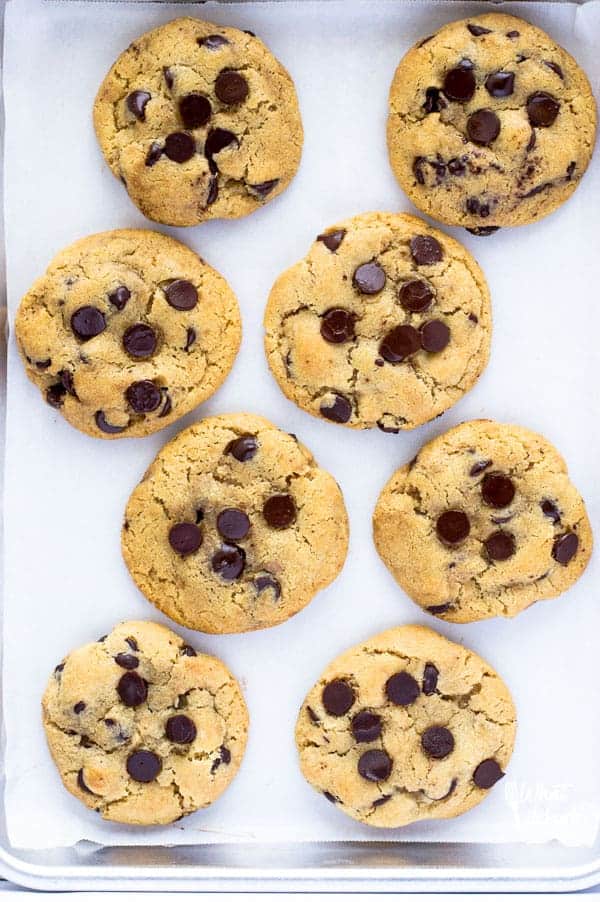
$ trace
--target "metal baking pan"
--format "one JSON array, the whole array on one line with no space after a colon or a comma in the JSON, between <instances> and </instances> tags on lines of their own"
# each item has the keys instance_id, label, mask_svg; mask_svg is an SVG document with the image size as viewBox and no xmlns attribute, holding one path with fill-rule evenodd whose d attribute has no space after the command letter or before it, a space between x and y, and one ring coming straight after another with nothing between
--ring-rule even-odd
<instances>
[{"instance_id":1,"label":"metal baking pan","mask_svg":"<svg viewBox=\"0 0 600 902\"><path fill-rule=\"evenodd\" d=\"M600 838L592 848L568 848L557 843L533 845L518 843L361 842L277 844L269 847L255 844L224 844L169 847L104 847L85 841L72 848L31 851L10 847L3 808L0 814L0 875L15 884L40 890L251 891L453 892L480 891L575 891L600 883ZM3 455L6 393L6 356L7 352L4 229L0 218L2 238L0 257L0 424ZM1 0L2 38L6 0ZM3 109L0 95L0 126L3 130ZM0 790L4 797L4 776L2 772Z\"/></svg>"}]
</instances>

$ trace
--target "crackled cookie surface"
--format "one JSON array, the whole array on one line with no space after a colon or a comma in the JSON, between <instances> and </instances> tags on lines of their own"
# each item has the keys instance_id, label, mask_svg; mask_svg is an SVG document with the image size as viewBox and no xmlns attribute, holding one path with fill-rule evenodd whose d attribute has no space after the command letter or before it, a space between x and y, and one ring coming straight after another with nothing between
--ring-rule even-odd
<instances>
[{"instance_id":1,"label":"crackled cookie surface","mask_svg":"<svg viewBox=\"0 0 600 902\"><path fill-rule=\"evenodd\" d=\"M396 471L381 493L374 514L374 537L377 550L399 584L412 599L432 614L449 621L468 622L496 616L514 616L534 602L556 596L568 589L584 571L592 551L592 533L582 498L569 479L566 464L553 446L543 437L524 428L484 419L461 424L424 446L413 461Z\"/></svg>"},{"instance_id":2,"label":"crackled cookie surface","mask_svg":"<svg viewBox=\"0 0 600 902\"><path fill-rule=\"evenodd\" d=\"M78 429L93 436L107 439L148 435L175 421L213 394L231 369L242 336L238 302L224 278L184 245L165 235L146 230L118 230L89 236L62 250L21 301L15 324L16 340L29 377L39 388L45 400Z\"/></svg>"},{"instance_id":3,"label":"crackled cookie surface","mask_svg":"<svg viewBox=\"0 0 600 902\"><path fill-rule=\"evenodd\" d=\"M353 818L376 827L400 827L421 819L454 817L477 805L503 776L513 749L517 718L508 689L492 668L476 654L424 627L408 626L390 629L343 653L327 667L301 708L296 727L296 739L303 775L325 798Z\"/></svg>"},{"instance_id":4,"label":"crackled cookie surface","mask_svg":"<svg viewBox=\"0 0 600 902\"><path fill-rule=\"evenodd\" d=\"M238 770L244 753L248 726L247 710L238 683L223 663L214 657L198 653L170 630L156 623L131 621L119 624L110 634L69 654L56 668L49 681L43 700L43 721L51 753L67 791L108 820L137 825L166 824L214 802L228 786Z\"/></svg>"},{"instance_id":5,"label":"crackled cookie surface","mask_svg":"<svg viewBox=\"0 0 600 902\"><path fill-rule=\"evenodd\" d=\"M122 535L123 555L133 578L146 597L171 618L188 627L212 633L241 632L275 625L295 614L336 577L344 563L348 540L348 523L342 495L333 477L318 467L310 452L293 437L261 417L245 414L208 418L185 430L163 448L128 501Z\"/></svg>"},{"instance_id":6,"label":"crackled cookie surface","mask_svg":"<svg viewBox=\"0 0 600 902\"><path fill-rule=\"evenodd\" d=\"M391 163L398 182L418 208L437 219L485 235L499 227L530 223L553 211L573 193L588 166L594 146L596 126L596 106L588 79L575 60L543 31L518 18L496 12L451 23L413 47L400 62L391 87L387 137Z\"/></svg>"},{"instance_id":7,"label":"crackled cookie surface","mask_svg":"<svg viewBox=\"0 0 600 902\"><path fill-rule=\"evenodd\" d=\"M134 203L150 220L186 227L213 218L232 218L246 215L284 191L299 166L303 136L295 89L289 74L259 39L250 33L185 17L170 22L139 37L118 58L99 89L94 108L94 122L101 149L114 175L121 179Z\"/></svg>"},{"instance_id":8,"label":"crackled cookie surface","mask_svg":"<svg viewBox=\"0 0 600 902\"><path fill-rule=\"evenodd\" d=\"M269 365L283 392L304 410L325 420L355 428L377 427L388 433L413 428L444 412L472 387L488 361L491 332L490 300L486 281L477 263L461 244L414 217L403 214L367 213L337 224L319 235L306 257L279 277L271 292L265 316L265 346Z\"/></svg>"}]
</instances>

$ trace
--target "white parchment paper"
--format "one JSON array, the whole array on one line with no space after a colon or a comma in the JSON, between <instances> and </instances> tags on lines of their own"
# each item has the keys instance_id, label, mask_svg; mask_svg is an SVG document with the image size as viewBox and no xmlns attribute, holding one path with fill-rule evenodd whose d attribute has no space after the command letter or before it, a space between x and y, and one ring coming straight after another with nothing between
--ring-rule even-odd
<instances>
[{"instance_id":1,"label":"white parchment paper","mask_svg":"<svg viewBox=\"0 0 600 902\"><path fill-rule=\"evenodd\" d=\"M269 289L278 273L304 255L315 235L340 218L369 210L411 210L389 169L385 144L387 92L398 59L415 41L450 20L485 10L486 3L341 0L276 3L184 4L9 0L6 15L6 226L10 322L20 297L59 249L85 234L117 227L148 226L103 162L92 130L91 111L96 88L115 57L141 32L184 13L256 31L286 65L296 80L307 138L298 177L281 197L247 219L170 231L196 249L230 281L243 307L244 342L232 374L214 399L176 426L146 439L101 442L78 433L42 400L25 375L10 339L5 510L4 711L7 737L5 802L11 843L20 847L61 847L85 839L105 844L365 840L497 841L558 839L569 844L591 844L598 827L600 791L597 667L600 612L598 554L578 584L563 598L534 606L515 620L466 625L444 624L423 614L398 588L376 554L371 537L371 512L384 481L428 439L466 418L489 416L539 429L563 451L600 535L598 377L600 253L600 152L576 195L559 211L538 224L483 239L455 232L480 260L492 289L495 325L491 364L475 389L440 420L409 434L356 433L317 421L286 401L269 374L262 351L262 315ZM106 633L116 621L128 618L164 619L139 595L120 558L119 533L126 498L159 448L181 427L205 414L252 410L297 433L342 485L351 520L351 547L345 568L338 581L289 623L260 633L215 638L187 632L188 641L223 658L242 682L252 716L248 750L239 776L217 804L168 828L135 829L106 824L64 792L47 751L40 719L39 701L52 668L70 649ZM497 667L513 691L519 713L518 742L508 776L479 807L453 822L432 822L397 831L375 831L346 818L302 780L297 764L292 728L303 697L330 659L361 639L393 625L420 621L475 649ZM526 3L496 4L545 28L578 58L599 90L600 3Z\"/></svg>"}]
</instances>

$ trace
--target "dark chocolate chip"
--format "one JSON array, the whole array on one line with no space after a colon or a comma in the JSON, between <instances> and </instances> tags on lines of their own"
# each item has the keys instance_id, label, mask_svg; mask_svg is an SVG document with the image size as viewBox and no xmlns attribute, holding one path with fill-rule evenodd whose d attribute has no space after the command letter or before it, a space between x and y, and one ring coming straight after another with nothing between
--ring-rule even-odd
<instances>
[{"instance_id":1,"label":"dark chocolate chip","mask_svg":"<svg viewBox=\"0 0 600 902\"><path fill-rule=\"evenodd\" d=\"M358 266L354 272L353 277L353 283L356 289L363 294L374 295L382 291L386 283L386 274L382 267L375 261L372 261Z\"/></svg>"},{"instance_id":2,"label":"dark chocolate chip","mask_svg":"<svg viewBox=\"0 0 600 902\"><path fill-rule=\"evenodd\" d=\"M198 93L189 93L180 98L178 106L179 111L184 127L188 129L195 129L203 126L209 121L212 111L211 103L207 97Z\"/></svg>"},{"instance_id":3,"label":"dark chocolate chip","mask_svg":"<svg viewBox=\"0 0 600 902\"><path fill-rule=\"evenodd\" d=\"M83 712L84 711L86 707L86 703L83 701L79 701L74 705L73 709L75 714L79 714Z\"/></svg>"},{"instance_id":4,"label":"dark chocolate chip","mask_svg":"<svg viewBox=\"0 0 600 902\"><path fill-rule=\"evenodd\" d=\"M561 67L558 63L551 61L546 61L545 59L544 64L550 69L562 80L564 80L564 75L563 71Z\"/></svg>"},{"instance_id":5,"label":"dark chocolate chip","mask_svg":"<svg viewBox=\"0 0 600 902\"><path fill-rule=\"evenodd\" d=\"M135 781L143 783L149 783L156 779L162 768L162 764L160 758L153 752L146 750L137 750L127 757L126 768L129 775Z\"/></svg>"},{"instance_id":6,"label":"dark chocolate chip","mask_svg":"<svg viewBox=\"0 0 600 902\"><path fill-rule=\"evenodd\" d=\"M124 653L120 653L115 656L115 662L121 667L126 670L135 670L139 665L139 658L135 655Z\"/></svg>"},{"instance_id":7,"label":"dark chocolate chip","mask_svg":"<svg viewBox=\"0 0 600 902\"><path fill-rule=\"evenodd\" d=\"M262 199L268 196L275 188L279 183L279 179L273 179L260 183L252 184L248 184L248 188Z\"/></svg>"},{"instance_id":8,"label":"dark chocolate chip","mask_svg":"<svg viewBox=\"0 0 600 902\"><path fill-rule=\"evenodd\" d=\"M351 730L354 737L357 742L370 742L374 741L380 737L382 732L382 724L380 716L367 710L363 710L354 715L351 722Z\"/></svg>"},{"instance_id":9,"label":"dark chocolate chip","mask_svg":"<svg viewBox=\"0 0 600 902\"><path fill-rule=\"evenodd\" d=\"M575 172L576 168L576 161L572 161L567 165L566 176L567 181L571 181Z\"/></svg>"},{"instance_id":10,"label":"dark chocolate chip","mask_svg":"<svg viewBox=\"0 0 600 902\"><path fill-rule=\"evenodd\" d=\"M190 160L194 155L196 151L196 147L195 142L192 136L184 132L175 132L168 135L165 140L164 151L165 155L172 161L181 164Z\"/></svg>"},{"instance_id":11,"label":"dark chocolate chip","mask_svg":"<svg viewBox=\"0 0 600 902\"><path fill-rule=\"evenodd\" d=\"M389 801L392 797L392 795L383 795L377 799L372 803L372 807L375 808L380 806L384 804Z\"/></svg>"},{"instance_id":12,"label":"dark chocolate chip","mask_svg":"<svg viewBox=\"0 0 600 902\"><path fill-rule=\"evenodd\" d=\"M109 423L106 419L104 412L100 410L95 413L95 423L99 430L107 434L119 434L126 430L127 426L119 426Z\"/></svg>"},{"instance_id":13,"label":"dark chocolate chip","mask_svg":"<svg viewBox=\"0 0 600 902\"><path fill-rule=\"evenodd\" d=\"M456 176L461 176L465 174L466 170L466 164L464 160L459 158L452 158L448 163L448 170L451 175Z\"/></svg>"},{"instance_id":14,"label":"dark chocolate chip","mask_svg":"<svg viewBox=\"0 0 600 902\"><path fill-rule=\"evenodd\" d=\"M164 395L164 401L163 406L159 414L158 413L159 418L165 417L171 413L172 409L172 401L167 389L163 389Z\"/></svg>"},{"instance_id":15,"label":"dark chocolate chip","mask_svg":"<svg viewBox=\"0 0 600 902\"><path fill-rule=\"evenodd\" d=\"M442 759L447 757L454 749L454 738L450 730L442 726L434 726L425 730L421 737L421 744L424 751L429 757L436 759Z\"/></svg>"},{"instance_id":16,"label":"dark chocolate chip","mask_svg":"<svg viewBox=\"0 0 600 902\"><path fill-rule=\"evenodd\" d=\"M239 142L235 134L230 131L220 128L216 128L210 130L206 139L204 147L204 152L206 157L211 165L211 171L216 172L217 167L213 160L213 156L232 144L239 145Z\"/></svg>"},{"instance_id":17,"label":"dark chocolate chip","mask_svg":"<svg viewBox=\"0 0 600 902\"><path fill-rule=\"evenodd\" d=\"M450 331L447 325L441 320L429 320L420 326L421 345L424 350L430 353L437 353L442 351L448 344L450 340Z\"/></svg>"},{"instance_id":18,"label":"dark chocolate chip","mask_svg":"<svg viewBox=\"0 0 600 902\"><path fill-rule=\"evenodd\" d=\"M71 317L71 327L76 336L84 342L102 333L106 327L106 323L104 315L99 309L93 306L84 306L77 309Z\"/></svg>"},{"instance_id":19,"label":"dark chocolate chip","mask_svg":"<svg viewBox=\"0 0 600 902\"><path fill-rule=\"evenodd\" d=\"M504 776L504 774L497 762L493 759L486 759L479 764L476 768L473 775L473 781L478 788L485 789L489 789Z\"/></svg>"},{"instance_id":20,"label":"dark chocolate chip","mask_svg":"<svg viewBox=\"0 0 600 902\"><path fill-rule=\"evenodd\" d=\"M279 494L272 496L266 500L263 506L263 516L269 526L275 529L284 529L288 527L296 521L297 515L296 506L292 497L288 494Z\"/></svg>"},{"instance_id":21,"label":"dark chocolate chip","mask_svg":"<svg viewBox=\"0 0 600 902\"><path fill-rule=\"evenodd\" d=\"M108 295L109 302L118 310L122 312L131 296L130 290L126 286L120 285Z\"/></svg>"},{"instance_id":22,"label":"dark chocolate chip","mask_svg":"<svg viewBox=\"0 0 600 902\"><path fill-rule=\"evenodd\" d=\"M491 561L503 561L513 556L516 550L516 545L514 537L510 532L498 531L493 533L486 539L484 543L487 555Z\"/></svg>"},{"instance_id":23,"label":"dark chocolate chip","mask_svg":"<svg viewBox=\"0 0 600 902\"><path fill-rule=\"evenodd\" d=\"M340 394L335 394L332 401L323 401L320 406L320 412L323 417L333 422L340 423L345 423L349 421L352 415L352 406L349 400Z\"/></svg>"},{"instance_id":24,"label":"dark chocolate chip","mask_svg":"<svg viewBox=\"0 0 600 902\"><path fill-rule=\"evenodd\" d=\"M169 718L166 723L165 732L167 737L171 742L179 744L190 744L195 740L197 733L196 727L193 721L188 717L184 715L176 715Z\"/></svg>"},{"instance_id":25,"label":"dark chocolate chip","mask_svg":"<svg viewBox=\"0 0 600 902\"><path fill-rule=\"evenodd\" d=\"M146 167L151 167L155 165L159 160L162 156L163 150L159 143L153 142L150 147L146 156L145 163Z\"/></svg>"},{"instance_id":26,"label":"dark chocolate chip","mask_svg":"<svg viewBox=\"0 0 600 902\"><path fill-rule=\"evenodd\" d=\"M138 651L138 644L136 640L132 637L127 637L125 640L126 644L134 651Z\"/></svg>"},{"instance_id":27,"label":"dark chocolate chip","mask_svg":"<svg viewBox=\"0 0 600 902\"><path fill-rule=\"evenodd\" d=\"M331 232L322 234L317 236L317 240L322 242L329 251L335 252L341 244L346 234L346 229L342 229Z\"/></svg>"},{"instance_id":28,"label":"dark chocolate chip","mask_svg":"<svg viewBox=\"0 0 600 902\"><path fill-rule=\"evenodd\" d=\"M80 745L85 748L89 748L93 747L94 743L90 740L88 736L84 735L83 734L80 738Z\"/></svg>"},{"instance_id":29,"label":"dark chocolate chip","mask_svg":"<svg viewBox=\"0 0 600 902\"><path fill-rule=\"evenodd\" d=\"M433 236L419 235L412 238L410 242L410 248L413 259L417 265L429 265L441 261L443 257L443 251L441 245Z\"/></svg>"},{"instance_id":30,"label":"dark chocolate chip","mask_svg":"<svg viewBox=\"0 0 600 902\"><path fill-rule=\"evenodd\" d=\"M170 306L179 311L188 311L194 308L198 302L198 293L196 288L192 283L187 280L181 279L176 279L169 284L164 290L166 298Z\"/></svg>"},{"instance_id":31,"label":"dark chocolate chip","mask_svg":"<svg viewBox=\"0 0 600 902\"><path fill-rule=\"evenodd\" d=\"M500 132L500 121L498 117L492 110L486 109L480 109L471 114L467 121L467 132L470 140L479 145L486 146L490 145L498 136Z\"/></svg>"},{"instance_id":32,"label":"dark chocolate chip","mask_svg":"<svg viewBox=\"0 0 600 902\"><path fill-rule=\"evenodd\" d=\"M431 663L427 663L425 666L423 675L422 688L424 694L429 696L435 693L439 676L439 672L436 666Z\"/></svg>"},{"instance_id":33,"label":"dark chocolate chip","mask_svg":"<svg viewBox=\"0 0 600 902\"><path fill-rule=\"evenodd\" d=\"M385 361L381 358L379 357L375 359L374 364L379 367L381 367L385 365Z\"/></svg>"},{"instance_id":34,"label":"dark chocolate chip","mask_svg":"<svg viewBox=\"0 0 600 902\"><path fill-rule=\"evenodd\" d=\"M407 706L413 703L420 694L419 684L407 671L401 671L391 676L387 681L385 685L385 690L387 698L394 704L400 706Z\"/></svg>"},{"instance_id":35,"label":"dark chocolate chip","mask_svg":"<svg viewBox=\"0 0 600 902\"><path fill-rule=\"evenodd\" d=\"M279 599L281 595L281 586L278 580L270 574L265 574L256 576L253 583L256 590L257 594L261 594L263 591L272 590L274 595L275 600Z\"/></svg>"},{"instance_id":36,"label":"dark chocolate chip","mask_svg":"<svg viewBox=\"0 0 600 902\"><path fill-rule=\"evenodd\" d=\"M426 89L425 100L423 107L424 111L428 114L435 112L439 112L447 106L446 100L439 88L431 86Z\"/></svg>"},{"instance_id":37,"label":"dark chocolate chip","mask_svg":"<svg viewBox=\"0 0 600 902\"><path fill-rule=\"evenodd\" d=\"M355 336L354 328L355 320L354 314L342 308L332 308L323 315L321 322L320 332L322 337L327 341L331 343L342 343L353 340Z\"/></svg>"},{"instance_id":38,"label":"dark chocolate chip","mask_svg":"<svg viewBox=\"0 0 600 902\"><path fill-rule=\"evenodd\" d=\"M515 39L519 37L521 33L517 30L512 30L508 32L507 31L506 36L511 39Z\"/></svg>"},{"instance_id":39,"label":"dark chocolate chip","mask_svg":"<svg viewBox=\"0 0 600 902\"><path fill-rule=\"evenodd\" d=\"M147 698L147 685L137 671L127 671L120 679L117 685L117 691L122 703L129 707L136 707L144 703Z\"/></svg>"},{"instance_id":40,"label":"dark chocolate chip","mask_svg":"<svg viewBox=\"0 0 600 902\"><path fill-rule=\"evenodd\" d=\"M451 607L450 603L439 604L441 605L427 606L426 610L433 615L440 615L447 612Z\"/></svg>"},{"instance_id":41,"label":"dark chocolate chip","mask_svg":"<svg viewBox=\"0 0 600 902\"><path fill-rule=\"evenodd\" d=\"M402 285L399 292L399 299L402 307L408 311L415 313L423 312L431 307L433 300L433 294L429 286L426 282L419 280L411 280Z\"/></svg>"},{"instance_id":42,"label":"dark chocolate chip","mask_svg":"<svg viewBox=\"0 0 600 902\"><path fill-rule=\"evenodd\" d=\"M84 780L83 773L83 769L79 769L77 776L77 784L80 790L87 793L93 794L92 792L86 784Z\"/></svg>"},{"instance_id":43,"label":"dark chocolate chip","mask_svg":"<svg viewBox=\"0 0 600 902\"><path fill-rule=\"evenodd\" d=\"M141 323L137 323L126 330L123 336L123 345L126 352L131 356L135 358L147 358L153 355L157 346L157 337L155 332L149 325Z\"/></svg>"},{"instance_id":44,"label":"dark chocolate chip","mask_svg":"<svg viewBox=\"0 0 600 902\"><path fill-rule=\"evenodd\" d=\"M485 237L490 235L498 231L500 227L492 226L482 227L467 228L466 230L473 235L481 237ZM472 315L468 316L471 320ZM475 317L474 321L478 321Z\"/></svg>"},{"instance_id":45,"label":"dark chocolate chip","mask_svg":"<svg viewBox=\"0 0 600 902\"><path fill-rule=\"evenodd\" d=\"M230 44L229 43L228 39L219 34L213 34L198 39L197 41L198 45L209 50L219 50L222 46Z\"/></svg>"},{"instance_id":46,"label":"dark chocolate chip","mask_svg":"<svg viewBox=\"0 0 600 902\"><path fill-rule=\"evenodd\" d=\"M248 517L243 511L233 508L228 508L220 512L217 517L217 528L222 537L227 540L236 541L245 538L249 531L251 523Z\"/></svg>"},{"instance_id":47,"label":"dark chocolate chip","mask_svg":"<svg viewBox=\"0 0 600 902\"><path fill-rule=\"evenodd\" d=\"M185 351L189 351L194 344L197 338L197 334L195 329L192 327L188 327L186 334L186 342L184 348Z\"/></svg>"},{"instance_id":48,"label":"dark chocolate chip","mask_svg":"<svg viewBox=\"0 0 600 902\"><path fill-rule=\"evenodd\" d=\"M363 753L358 762L358 773L365 779L374 782L378 782L386 780L390 775L392 768L392 760L385 751L377 749L372 749Z\"/></svg>"},{"instance_id":49,"label":"dark chocolate chip","mask_svg":"<svg viewBox=\"0 0 600 902\"><path fill-rule=\"evenodd\" d=\"M44 360L35 362L35 365L38 370L43 370L41 371L48 369L51 365L52 362L50 358Z\"/></svg>"},{"instance_id":50,"label":"dark chocolate chip","mask_svg":"<svg viewBox=\"0 0 600 902\"><path fill-rule=\"evenodd\" d=\"M479 216L486 219L490 213L490 208L489 204L482 201L479 198L471 197L466 199L466 209L470 214Z\"/></svg>"},{"instance_id":51,"label":"dark chocolate chip","mask_svg":"<svg viewBox=\"0 0 600 902\"><path fill-rule=\"evenodd\" d=\"M546 92L541 91L531 94L527 101L527 111L530 123L535 127L549 127L553 125L559 113L560 105L553 96Z\"/></svg>"},{"instance_id":52,"label":"dark chocolate chip","mask_svg":"<svg viewBox=\"0 0 600 902\"><path fill-rule=\"evenodd\" d=\"M240 462L246 462L254 457L258 448L258 443L254 435L246 434L229 442L225 449L225 453L230 455Z\"/></svg>"},{"instance_id":53,"label":"dark chocolate chip","mask_svg":"<svg viewBox=\"0 0 600 902\"><path fill-rule=\"evenodd\" d=\"M408 324L404 324L392 329L384 338L380 344L379 349L379 354L387 361L391 363L399 363L418 351L421 347L421 339L418 330Z\"/></svg>"},{"instance_id":54,"label":"dark chocolate chip","mask_svg":"<svg viewBox=\"0 0 600 902\"><path fill-rule=\"evenodd\" d=\"M339 799L331 793L326 790L324 792L323 790L323 795L329 802L333 804L337 804L339 801Z\"/></svg>"},{"instance_id":55,"label":"dark chocolate chip","mask_svg":"<svg viewBox=\"0 0 600 902\"><path fill-rule=\"evenodd\" d=\"M45 395L46 401L49 405L56 409L60 408L63 404L65 396L67 392L62 382L53 385L48 388Z\"/></svg>"},{"instance_id":56,"label":"dark chocolate chip","mask_svg":"<svg viewBox=\"0 0 600 902\"><path fill-rule=\"evenodd\" d=\"M222 763L227 764L231 763L231 753L229 749L224 746L220 746L220 755Z\"/></svg>"},{"instance_id":57,"label":"dark chocolate chip","mask_svg":"<svg viewBox=\"0 0 600 902\"><path fill-rule=\"evenodd\" d=\"M143 380L132 383L125 392L126 399L133 410L137 413L149 413L155 411L160 405L162 398L162 393L155 383L149 380Z\"/></svg>"},{"instance_id":58,"label":"dark chocolate chip","mask_svg":"<svg viewBox=\"0 0 600 902\"><path fill-rule=\"evenodd\" d=\"M566 532L555 539L552 550L552 557L560 564L566 566L575 555L578 549L579 541L578 536L572 532Z\"/></svg>"},{"instance_id":59,"label":"dark chocolate chip","mask_svg":"<svg viewBox=\"0 0 600 902\"><path fill-rule=\"evenodd\" d=\"M322 701L325 709L330 715L338 717L347 713L351 708L355 701L355 693L349 683L341 679L336 679L326 684L322 692Z\"/></svg>"},{"instance_id":60,"label":"dark chocolate chip","mask_svg":"<svg viewBox=\"0 0 600 902\"><path fill-rule=\"evenodd\" d=\"M140 121L145 121L145 109L148 102L151 98L150 93L142 90L136 90L127 95L126 100L126 104L129 111Z\"/></svg>"},{"instance_id":61,"label":"dark chocolate chip","mask_svg":"<svg viewBox=\"0 0 600 902\"><path fill-rule=\"evenodd\" d=\"M183 656L196 657L197 654L194 648L187 644L185 644L181 647L180 651Z\"/></svg>"},{"instance_id":62,"label":"dark chocolate chip","mask_svg":"<svg viewBox=\"0 0 600 902\"><path fill-rule=\"evenodd\" d=\"M169 542L174 551L181 555L185 555L193 553L200 548L203 539L201 530L196 524L189 522L182 522L171 527L168 536Z\"/></svg>"},{"instance_id":63,"label":"dark chocolate chip","mask_svg":"<svg viewBox=\"0 0 600 902\"><path fill-rule=\"evenodd\" d=\"M306 711L311 721L314 725L320 725L320 720L314 711L310 706L306 706Z\"/></svg>"},{"instance_id":64,"label":"dark chocolate chip","mask_svg":"<svg viewBox=\"0 0 600 902\"><path fill-rule=\"evenodd\" d=\"M206 200L206 206L209 206L215 203L218 197L219 191L219 187L218 176L213 172L210 177L209 182Z\"/></svg>"},{"instance_id":65,"label":"dark chocolate chip","mask_svg":"<svg viewBox=\"0 0 600 902\"><path fill-rule=\"evenodd\" d=\"M509 506L513 499L515 494L515 488L514 484L510 478L500 473L492 473L486 475L481 483L481 488L483 500L490 506L497 508L503 508Z\"/></svg>"},{"instance_id":66,"label":"dark chocolate chip","mask_svg":"<svg viewBox=\"0 0 600 902\"><path fill-rule=\"evenodd\" d=\"M387 426L383 421L379 420L376 425L378 429L384 433L389 434L399 434L400 429L395 427Z\"/></svg>"},{"instance_id":67,"label":"dark chocolate chip","mask_svg":"<svg viewBox=\"0 0 600 902\"><path fill-rule=\"evenodd\" d=\"M452 546L459 544L467 538L470 532L470 524L468 516L462 511L458 510L447 510L438 517L436 524L436 531L439 538L444 544Z\"/></svg>"},{"instance_id":68,"label":"dark chocolate chip","mask_svg":"<svg viewBox=\"0 0 600 902\"><path fill-rule=\"evenodd\" d=\"M63 369L58 374L60 378L62 384L66 392L77 399L77 394L74 387L73 378L73 374L69 370Z\"/></svg>"},{"instance_id":69,"label":"dark chocolate chip","mask_svg":"<svg viewBox=\"0 0 600 902\"><path fill-rule=\"evenodd\" d=\"M553 501L549 500L544 500L540 505L544 515L552 520L553 523L559 523L561 518L560 512L557 506Z\"/></svg>"},{"instance_id":70,"label":"dark chocolate chip","mask_svg":"<svg viewBox=\"0 0 600 902\"><path fill-rule=\"evenodd\" d=\"M61 662L55 667L54 671L55 675L61 674L65 667L65 663Z\"/></svg>"},{"instance_id":71,"label":"dark chocolate chip","mask_svg":"<svg viewBox=\"0 0 600 902\"><path fill-rule=\"evenodd\" d=\"M481 460L472 466L469 472L470 477L475 477L479 475L492 465L493 461L488 459L484 459L486 460Z\"/></svg>"},{"instance_id":72,"label":"dark chocolate chip","mask_svg":"<svg viewBox=\"0 0 600 902\"><path fill-rule=\"evenodd\" d=\"M486 28L482 26L468 23L467 27L470 33L475 36L480 36L491 33L491 29Z\"/></svg>"},{"instance_id":73,"label":"dark chocolate chip","mask_svg":"<svg viewBox=\"0 0 600 902\"><path fill-rule=\"evenodd\" d=\"M237 545L224 543L213 555L211 561L211 565L214 572L218 574L225 580L229 581L237 579L244 572L246 558L245 551Z\"/></svg>"},{"instance_id":74,"label":"dark chocolate chip","mask_svg":"<svg viewBox=\"0 0 600 902\"><path fill-rule=\"evenodd\" d=\"M249 88L246 79L241 73L230 70L224 70L216 77L214 88L217 97L223 104L230 105L238 104L244 101L248 95Z\"/></svg>"},{"instance_id":75,"label":"dark chocolate chip","mask_svg":"<svg viewBox=\"0 0 600 902\"><path fill-rule=\"evenodd\" d=\"M163 67L163 75L168 88L172 90L174 83L174 75L172 70L168 67Z\"/></svg>"},{"instance_id":76,"label":"dark chocolate chip","mask_svg":"<svg viewBox=\"0 0 600 902\"><path fill-rule=\"evenodd\" d=\"M445 76L443 89L446 96L451 99L456 101L463 102L469 101L474 95L476 87L476 82L474 73L470 61L462 61L460 65L448 71ZM464 64L469 62L469 66Z\"/></svg>"},{"instance_id":77,"label":"dark chocolate chip","mask_svg":"<svg viewBox=\"0 0 600 902\"><path fill-rule=\"evenodd\" d=\"M488 92L492 97L499 98L506 97L512 95L514 90L514 73L503 71L492 73L488 76L485 82L485 86Z\"/></svg>"}]
</instances>

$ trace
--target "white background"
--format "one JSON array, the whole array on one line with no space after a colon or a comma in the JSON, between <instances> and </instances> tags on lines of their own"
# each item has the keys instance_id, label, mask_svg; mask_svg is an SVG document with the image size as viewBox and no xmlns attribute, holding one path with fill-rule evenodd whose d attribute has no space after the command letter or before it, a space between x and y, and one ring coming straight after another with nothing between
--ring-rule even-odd
<instances>
[{"instance_id":1,"label":"white background","mask_svg":"<svg viewBox=\"0 0 600 902\"><path fill-rule=\"evenodd\" d=\"M484 416L520 423L544 433L564 453L598 530L598 414L600 154L573 199L544 222L484 239L455 231L481 262L491 287L495 324L491 364L475 389L440 420L409 434L356 433L309 417L285 399L269 374L262 351L262 313L270 287L279 272L303 256L316 234L339 219L368 210L411 210L389 171L385 143L387 91L398 59L414 42L451 19L484 11L485 3L407 3L388 0L182 5L9 0L6 23L6 219L10 321L20 298L58 250L85 234L110 228L148 225L101 159L92 130L91 111L96 88L115 57L140 33L183 12L257 32L291 71L297 85L307 136L299 176L282 196L247 219L168 231L187 242L225 275L240 298L244 324L244 344L231 376L212 401L175 426L147 439L101 442L75 432L27 380L10 339L6 514L4 697L7 734L7 819L12 844L33 847L71 844L83 838L109 843L364 839L474 841L559 838L570 843L592 842L596 831L600 790L597 660L599 613L597 559L574 589L561 599L534 606L515 621L446 625L422 613L400 590L374 552L370 521L377 494L391 473L425 441L464 419ZM160 446L181 427L205 414L252 410L297 433L342 485L351 521L351 547L345 569L337 582L287 624L259 633L220 637L186 633L188 641L223 658L242 682L251 713L250 742L240 774L219 803L169 828L133 829L103 823L63 790L46 748L39 712L40 697L52 668L70 649L104 634L121 618L162 618L136 590L120 558L119 531L127 496ZM520 717L517 745L508 776L479 807L456 821L422 824L399 831L374 831L345 817L304 783L297 766L292 730L302 698L331 658L365 637L398 623L423 622L478 651L498 668L513 691ZM596 0L583 6L533 2L498 5L543 26L580 59L598 92L600 7Z\"/></svg>"}]
</instances>

